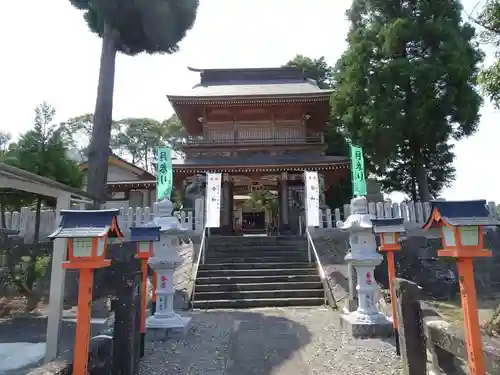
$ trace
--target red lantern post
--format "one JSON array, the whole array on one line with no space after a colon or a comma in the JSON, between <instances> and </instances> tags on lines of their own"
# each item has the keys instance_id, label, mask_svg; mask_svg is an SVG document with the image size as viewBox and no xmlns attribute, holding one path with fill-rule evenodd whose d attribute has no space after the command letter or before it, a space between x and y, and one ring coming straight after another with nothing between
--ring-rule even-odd
<instances>
[{"instance_id":1,"label":"red lantern post","mask_svg":"<svg viewBox=\"0 0 500 375\"><path fill-rule=\"evenodd\" d=\"M380 238L379 252L386 253L388 270L388 277L391 300L392 315L393 321L394 335L396 346L396 352L400 356L399 335L397 327L396 304L396 298L393 281L396 277L394 253L402 248L399 243L399 234L406 232L403 223L403 218L390 218L388 219L372 219L373 229L375 234L379 234Z\"/></svg>"},{"instance_id":2,"label":"red lantern post","mask_svg":"<svg viewBox=\"0 0 500 375\"><path fill-rule=\"evenodd\" d=\"M124 238L117 224L118 210L60 210L61 220L60 226L48 238L68 238L68 261L62 264L63 268L80 270L76 334L74 354L73 375L87 375L92 296L93 274L95 269L109 266L112 262L106 259L108 241L108 237Z\"/></svg>"},{"instance_id":3,"label":"red lantern post","mask_svg":"<svg viewBox=\"0 0 500 375\"><path fill-rule=\"evenodd\" d=\"M131 236L130 240L137 243L137 253L136 257L141 260L141 322L140 326L141 334L141 357L144 356L146 325L147 297L147 286L148 264L148 260L153 254L153 242L159 240L159 235L160 227L131 227Z\"/></svg>"},{"instance_id":4,"label":"red lantern post","mask_svg":"<svg viewBox=\"0 0 500 375\"><path fill-rule=\"evenodd\" d=\"M485 375L485 369L481 335L479 324L475 283L472 258L477 257L487 257L492 255L491 251L483 249L483 231L485 226L494 226L498 225L497 219L491 218L485 200L476 201L433 201L431 214L423 229L440 228L441 237L444 248L438 252L438 256L456 258L459 276L462 306L464 317L464 321L469 371L471 375Z\"/></svg>"}]
</instances>

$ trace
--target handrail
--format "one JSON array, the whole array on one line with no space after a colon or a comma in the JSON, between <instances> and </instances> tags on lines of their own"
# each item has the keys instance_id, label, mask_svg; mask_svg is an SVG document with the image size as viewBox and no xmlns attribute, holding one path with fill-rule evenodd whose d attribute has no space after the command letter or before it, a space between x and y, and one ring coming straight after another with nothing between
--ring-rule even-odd
<instances>
[{"instance_id":1,"label":"handrail","mask_svg":"<svg viewBox=\"0 0 500 375\"><path fill-rule=\"evenodd\" d=\"M193 306L196 280L197 275L200 263L204 264L205 258L206 239L207 237L208 229L205 225L202 232L202 237L198 254L197 260L192 269L191 278L192 284L191 293L189 297L191 307Z\"/></svg>"},{"instance_id":2,"label":"handrail","mask_svg":"<svg viewBox=\"0 0 500 375\"><path fill-rule=\"evenodd\" d=\"M307 239L308 245L308 250L309 262L311 263L312 259L311 258L311 252L314 256L316 265L322 284L323 284L325 305L327 301L332 308L337 308L337 305L327 279L317 251L308 228L306 228L305 231Z\"/></svg>"}]
</instances>

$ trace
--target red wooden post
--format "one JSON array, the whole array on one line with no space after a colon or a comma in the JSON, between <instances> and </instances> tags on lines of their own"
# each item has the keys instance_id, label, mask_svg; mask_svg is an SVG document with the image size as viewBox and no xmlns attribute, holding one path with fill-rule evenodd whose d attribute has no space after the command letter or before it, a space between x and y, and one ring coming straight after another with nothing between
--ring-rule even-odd
<instances>
[{"instance_id":1,"label":"red wooden post","mask_svg":"<svg viewBox=\"0 0 500 375\"><path fill-rule=\"evenodd\" d=\"M148 260L153 254L153 242L158 240L160 227L133 227L131 230L131 241L137 242L137 253L136 258L141 259L141 320L140 324L141 338L140 354L143 358L145 349L146 322L147 314L147 286L148 264ZM155 298L155 292L153 287L153 297Z\"/></svg>"},{"instance_id":2,"label":"red wooden post","mask_svg":"<svg viewBox=\"0 0 500 375\"><path fill-rule=\"evenodd\" d=\"M491 217L486 205L486 201L467 201L457 202L439 201L433 202L433 208L430 217L423 229L439 228L444 248L438 252L438 256L455 258L459 275L462 307L464 315L464 323L469 373L473 375L485 375L484 353L483 352L481 334L477 310L477 301L473 265L471 260L475 257L487 257L492 255L491 251L483 249L483 236L484 226L498 225L497 221Z\"/></svg>"},{"instance_id":3,"label":"red wooden post","mask_svg":"<svg viewBox=\"0 0 500 375\"><path fill-rule=\"evenodd\" d=\"M87 375L91 313L93 276L95 269L109 266L112 261L105 259L107 251L108 237L110 235L122 238L123 236L118 227L116 217L120 210L61 210L61 223L55 232L51 234L48 238L68 238L68 261L63 263L62 267L68 269L79 269L80 273L75 344L73 370L73 375Z\"/></svg>"},{"instance_id":4,"label":"red wooden post","mask_svg":"<svg viewBox=\"0 0 500 375\"><path fill-rule=\"evenodd\" d=\"M399 234L406 232L403 223L404 218L391 218L389 219L372 219L373 229L375 233L380 235L380 242L379 251L383 253L385 252L387 257L388 275L389 288L390 292L392 313L394 336L396 347L396 354L400 356L399 334L398 330L396 308L396 296L393 281L396 277L396 273L394 255L395 252L401 249L399 242Z\"/></svg>"}]
</instances>

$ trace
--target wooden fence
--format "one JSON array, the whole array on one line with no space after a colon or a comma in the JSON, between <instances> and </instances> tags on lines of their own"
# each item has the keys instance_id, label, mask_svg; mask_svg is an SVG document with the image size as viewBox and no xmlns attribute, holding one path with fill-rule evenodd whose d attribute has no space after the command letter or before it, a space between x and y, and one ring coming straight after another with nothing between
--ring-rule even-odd
<instances>
[{"instance_id":1,"label":"wooden fence","mask_svg":"<svg viewBox=\"0 0 500 375\"><path fill-rule=\"evenodd\" d=\"M430 214L430 203L412 202L393 203L383 202L372 202L368 204L368 211L375 217L382 218L403 217L407 226L412 227L417 227L422 225L426 220ZM119 226L126 234L130 227L146 224L152 221L157 213L158 207L156 203L151 207L144 207L121 209L121 214L119 217ZM19 235L25 237L30 237L34 232L35 212L28 208L24 208L19 212L6 213L6 223L2 227L13 230L19 231ZM343 221L350 215L350 204L345 204L342 208L321 210L320 213L320 228L325 229L336 228L338 221ZM41 238L51 233L54 229L56 225L56 216L54 211L41 211L41 226L40 230ZM195 217L194 212L191 211L178 213L182 224L190 228L201 232L203 225L203 217ZM492 216L497 215L495 202L488 202L488 208Z\"/></svg>"},{"instance_id":2,"label":"wooden fence","mask_svg":"<svg viewBox=\"0 0 500 375\"><path fill-rule=\"evenodd\" d=\"M35 225L35 211L28 207L24 207L18 212L7 212L5 215L5 223L0 223L1 227L19 232L19 236L28 239L33 237ZM134 209L132 208L125 209L121 208L121 213L118 219L120 228L126 235L131 227L143 225L150 223L157 214L158 206L156 203L152 208L147 207ZM40 240L52 233L56 227L56 215L54 210L45 210L41 212L40 231ZM176 214L183 225L193 230L199 230L201 233L202 221L195 219L193 211L186 212L184 211Z\"/></svg>"}]
</instances>

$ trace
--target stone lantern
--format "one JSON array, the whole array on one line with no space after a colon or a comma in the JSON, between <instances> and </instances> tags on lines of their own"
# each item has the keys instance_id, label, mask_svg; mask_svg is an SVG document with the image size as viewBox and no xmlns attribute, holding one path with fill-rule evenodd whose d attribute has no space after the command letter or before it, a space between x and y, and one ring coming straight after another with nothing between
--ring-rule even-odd
<instances>
[{"instance_id":1,"label":"stone lantern","mask_svg":"<svg viewBox=\"0 0 500 375\"><path fill-rule=\"evenodd\" d=\"M153 219L151 226L160 227L159 232L159 241L154 242L153 249L153 256L149 258L148 263L157 275L157 280L156 291L157 301L154 314L147 319L146 324L147 330L155 332L154 338L159 339L165 338L169 330L180 330L184 332L191 318L187 317L182 317L174 311L174 293L175 293L173 281L174 269L183 261L178 254L179 236L185 236L189 234L190 230L182 226L178 218L172 216L173 204L165 197L158 205L158 216Z\"/></svg>"},{"instance_id":2,"label":"stone lantern","mask_svg":"<svg viewBox=\"0 0 500 375\"><path fill-rule=\"evenodd\" d=\"M373 230L372 221L367 209L367 201L365 197L356 197L351 200L351 214L345 222L338 222L337 227L349 234L350 251L345 258L349 262L350 262L356 271L357 281L358 306L357 310L341 316L341 324L344 329L356 337L391 337L393 330L392 324L384 315L379 312L375 298L378 287L374 277L374 270L376 266L380 264L383 258L377 251L376 239Z\"/></svg>"}]
</instances>

